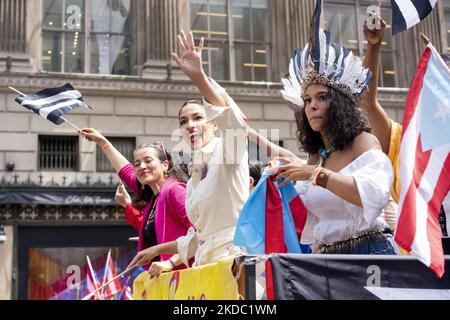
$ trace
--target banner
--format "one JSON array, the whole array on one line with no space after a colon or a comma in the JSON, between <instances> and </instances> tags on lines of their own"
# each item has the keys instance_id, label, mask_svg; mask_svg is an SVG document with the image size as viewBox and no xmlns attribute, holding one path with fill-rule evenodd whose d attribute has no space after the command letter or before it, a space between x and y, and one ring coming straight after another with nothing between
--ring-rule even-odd
<instances>
[{"instance_id":1,"label":"banner","mask_svg":"<svg viewBox=\"0 0 450 320\"><path fill-rule=\"evenodd\" d=\"M238 300L239 296L238 291L238 284L234 277L231 269L234 261L234 257L230 257L220 260L216 263L169 273L162 274L158 278L150 279L148 272L144 272L136 278L133 284L133 296L135 300Z\"/></svg>"},{"instance_id":2,"label":"banner","mask_svg":"<svg viewBox=\"0 0 450 320\"><path fill-rule=\"evenodd\" d=\"M79 206L83 205L108 206L116 206L117 204L114 199L114 190L110 189L103 191L92 189L88 189L78 190L73 188L69 190L60 188L58 191L55 188L49 189L35 187L35 188L24 191L10 190L6 190L6 188L0 188L0 204L22 204L45 205L75 205Z\"/></svg>"},{"instance_id":3,"label":"banner","mask_svg":"<svg viewBox=\"0 0 450 320\"><path fill-rule=\"evenodd\" d=\"M440 279L428 268L417 260L411 257L396 256L338 255L288 255L282 254L270 257L272 267L275 296L277 300L399 300L450 300L450 277L448 272ZM449 268L450 257L446 256L446 268Z\"/></svg>"}]
</instances>

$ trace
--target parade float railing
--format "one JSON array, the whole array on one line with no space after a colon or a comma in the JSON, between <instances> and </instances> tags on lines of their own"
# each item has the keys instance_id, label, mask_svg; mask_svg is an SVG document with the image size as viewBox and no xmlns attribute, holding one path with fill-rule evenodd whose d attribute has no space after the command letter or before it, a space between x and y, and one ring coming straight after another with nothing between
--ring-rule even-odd
<instances>
[{"instance_id":1,"label":"parade float railing","mask_svg":"<svg viewBox=\"0 0 450 320\"><path fill-rule=\"evenodd\" d=\"M273 285L266 287L273 287L275 300L362 300L385 299L402 300L417 299L450 300L450 256L446 256L446 271L443 277L439 278L429 269L416 259L406 256L354 255L274 254L265 256L242 256L234 259L230 258L205 266L164 274L157 278L151 280L148 273L144 273L134 281L134 298L152 300L227 300L239 299L252 300L265 300L268 296L266 290L265 267L267 260L272 266Z\"/></svg>"}]
</instances>

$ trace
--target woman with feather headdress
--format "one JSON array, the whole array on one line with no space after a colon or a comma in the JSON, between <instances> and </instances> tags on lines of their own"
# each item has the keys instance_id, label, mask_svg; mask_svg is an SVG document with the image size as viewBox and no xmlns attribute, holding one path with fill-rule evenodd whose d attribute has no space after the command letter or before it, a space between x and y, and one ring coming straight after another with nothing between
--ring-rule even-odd
<instances>
[{"instance_id":1,"label":"woman with feather headdress","mask_svg":"<svg viewBox=\"0 0 450 320\"><path fill-rule=\"evenodd\" d=\"M307 221L302 234L301 243L311 244L314 253L343 254L396 254L392 238L386 223L382 217L383 209L388 202L393 175L389 159L383 152L377 139L371 133L371 128L361 111L359 97L367 87L371 77L370 71L362 66L362 60L344 47L330 43L330 34L320 28L321 0L318 0L311 27L311 42L303 49L296 49L290 63L289 78L283 80L284 88L282 94L294 112L298 128L297 135L300 145L309 155L308 163L304 165L299 160L291 158L278 158L284 165L280 166L276 179L285 178L280 187L291 181L298 181L296 186L308 211Z\"/></svg>"}]
</instances>

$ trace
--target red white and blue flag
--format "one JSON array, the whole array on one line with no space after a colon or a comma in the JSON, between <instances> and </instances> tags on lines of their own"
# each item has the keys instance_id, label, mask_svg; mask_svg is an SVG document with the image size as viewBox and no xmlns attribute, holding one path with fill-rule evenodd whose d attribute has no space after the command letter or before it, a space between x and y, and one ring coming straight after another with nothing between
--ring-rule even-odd
<instances>
[{"instance_id":1,"label":"red white and blue flag","mask_svg":"<svg viewBox=\"0 0 450 320\"><path fill-rule=\"evenodd\" d=\"M122 287L119 280L117 279L113 281L112 281L117 275L115 268L114 262L111 253L111 248L108 252L108 253L105 265L103 280L103 285L111 281L103 290L104 290L104 295L105 299L109 299L113 297L115 295L121 292L122 288Z\"/></svg>"},{"instance_id":2,"label":"red white and blue flag","mask_svg":"<svg viewBox=\"0 0 450 320\"><path fill-rule=\"evenodd\" d=\"M441 239L441 229L439 223L439 214L443 201L450 189L450 71L434 47L429 43L420 61L418 69L410 89L406 103L403 121L403 132L400 153L400 176L402 185L398 213L398 225L396 230L395 239L398 245L413 255L430 268L441 278L444 272L444 257Z\"/></svg>"},{"instance_id":3,"label":"red white and blue flag","mask_svg":"<svg viewBox=\"0 0 450 320\"><path fill-rule=\"evenodd\" d=\"M236 229L234 240L234 244L244 248L250 254L289 253L303 253L299 241L306 219L306 210L293 184L289 183L280 189L278 187L278 182L272 180L270 170L266 168L259 182L245 204L240 214Z\"/></svg>"},{"instance_id":4,"label":"red white and blue flag","mask_svg":"<svg viewBox=\"0 0 450 320\"><path fill-rule=\"evenodd\" d=\"M250 254L291 253L302 253L302 246L300 243L301 234L306 221L307 213L302 201L292 183L287 184L281 188L278 188L278 182L272 180L272 174L270 169L266 168L260 180L241 211L237 225L234 240L234 244L243 248ZM272 270L270 261L266 261L265 265L266 291L268 300L274 300L275 296L274 294Z\"/></svg>"},{"instance_id":5,"label":"red white and blue flag","mask_svg":"<svg viewBox=\"0 0 450 320\"><path fill-rule=\"evenodd\" d=\"M130 287L126 284L124 284L120 293L118 297L118 300L134 300L132 291Z\"/></svg>"},{"instance_id":6,"label":"red white and blue flag","mask_svg":"<svg viewBox=\"0 0 450 320\"><path fill-rule=\"evenodd\" d=\"M82 299L85 300L101 300L101 297L99 292L92 294L95 291L99 288L100 288L100 283L98 279L95 271L92 266L89 256L86 256L87 260L86 271L86 286L87 290L85 298Z\"/></svg>"}]
</instances>

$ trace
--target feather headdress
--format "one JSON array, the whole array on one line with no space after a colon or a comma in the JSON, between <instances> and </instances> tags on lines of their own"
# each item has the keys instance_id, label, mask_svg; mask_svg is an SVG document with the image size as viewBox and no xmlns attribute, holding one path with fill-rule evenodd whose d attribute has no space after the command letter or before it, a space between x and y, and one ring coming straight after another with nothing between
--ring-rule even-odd
<instances>
[{"instance_id":1,"label":"feather headdress","mask_svg":"<svg viewBox=\"0 0 450 320\"><path fill-rule=\"evenodd\" d=\"M308 86L312 84L320 84L331 87L345 95L352 97L361 95L366 88L372 76L370 70L363 67L361 59L353 54L351 51L337 44L331 44L331 38L330 33L320 28L320 19L322 8L322 0L317 0L315 12L311 24L310 37L310 41L303 49L297 48L294 52L289 65L289 75L287 79L282 79L284 90L281 91L283 98L287 101L290 108L294 111L304 106L303 97Z\"/></svg>"}]
</instances>

